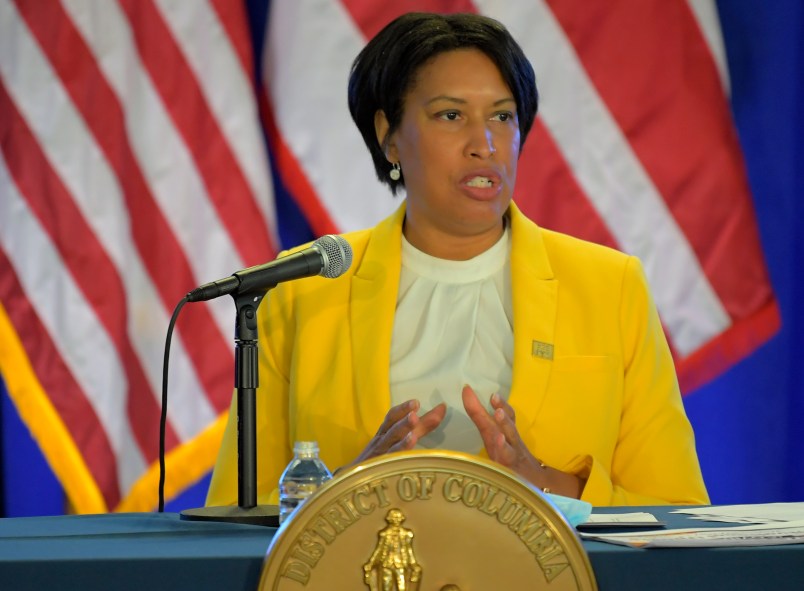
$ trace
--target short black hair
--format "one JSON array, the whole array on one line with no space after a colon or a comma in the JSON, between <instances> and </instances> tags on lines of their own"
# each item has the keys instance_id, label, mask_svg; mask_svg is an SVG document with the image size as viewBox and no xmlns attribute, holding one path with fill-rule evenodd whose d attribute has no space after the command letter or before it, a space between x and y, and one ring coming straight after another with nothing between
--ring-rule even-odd
<instances>
[{"instance_id":1,"label":"short black hair","mask_svg":"<svg viewBox=\"0 0 804 591\"><path fill-rule=\"evenodd\" d=\"M369 41L353 62L348 85L348 100L350 112L371 154L379 180L389 185L394 194L405 178L394 181L388 176L392 166L387 160L382 146L377 139L375 129L375 115L380 109L384 112L389 124L388 136L394 133L401 122L405 98L420 68L441 53L462 49L478 49L494 62L515 98L521 138L520 151L533 124L538 108L538 95L533 68L521 48L502 24L491 18L474 14L439 14L414 12L402 15L391 22Z\"/></svg>"}]
</instances>

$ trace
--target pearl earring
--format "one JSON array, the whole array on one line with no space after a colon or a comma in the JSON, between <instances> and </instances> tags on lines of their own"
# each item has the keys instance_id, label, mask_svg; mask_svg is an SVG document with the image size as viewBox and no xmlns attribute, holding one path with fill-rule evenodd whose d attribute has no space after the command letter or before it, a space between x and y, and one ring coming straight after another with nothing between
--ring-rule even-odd
<instances>
[{"instance_id":1,"label":"pearl earring","mask_svg":"<svg viewBox=\"0 0 804 591\"><path fill-rule=\"evenodd\" d=\"M398 181L401 176L401 168L400 163L396 162L392 164L392 168L389 172L389 177L394 181Z\"/></svg>"}]
</instances>

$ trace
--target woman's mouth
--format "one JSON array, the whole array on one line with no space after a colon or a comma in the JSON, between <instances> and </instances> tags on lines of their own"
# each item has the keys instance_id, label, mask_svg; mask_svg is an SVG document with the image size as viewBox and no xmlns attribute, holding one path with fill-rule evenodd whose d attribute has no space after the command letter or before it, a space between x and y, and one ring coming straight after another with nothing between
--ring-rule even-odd
<instances>
[{"instance_id":1,"label":"woman's mouth","mask_svg":"<svg viewBox=\"0 0 804 591\"><path fill-rule=\"evenodd\" d=\"M460 185L463 193L473 199L483 201L488 201L496 198L502 189L501 177L493 171L476 171L467 175L461 179Z\"/></svg>"},{"instance_id":2,"label":"woman's mouth","mask_svg":"<svg viewBox=\"0 0 804 591\"><path fill-rule=\"evenodd\" d=\"M490 188L494 186L493 180L487 177L477 176L472 178L466 182L466 186L480 188Z\"/></svg>"}]
</instances>

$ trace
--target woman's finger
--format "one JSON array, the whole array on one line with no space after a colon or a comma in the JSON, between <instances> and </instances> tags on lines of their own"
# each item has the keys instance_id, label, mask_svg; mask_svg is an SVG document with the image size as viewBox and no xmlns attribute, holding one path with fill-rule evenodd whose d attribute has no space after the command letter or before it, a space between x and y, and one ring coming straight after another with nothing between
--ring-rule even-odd
<instances>
[{"instance_id":1,"label":"woman's finger","mask_svg":"<svg viewBox=\"0 0 804 591\"><path fill-rule=\"evenodd\" d=\"M439 426L445 417L446 413L446 404L442 402L419 417L419 422L414 429L415 434L419 438L431 432Z\"/></svg>"},{"instance_id":2,"label":"woman's finger","mask_svg":"<svg viewBox=\"0 0 804 591\"><path fill-rule=\"evenodd\" d=\"M496 409L492 416L497 428L493 441L492 448L486 447L489 458L507 467L514 468L518 455L518 451L516 448L517 441L521 442L516 431L516 428L501 409Z\"/></svg>"},{"instance_id":3,"label":"woman's finger","mask_svg":"<svg viewBox=\"0 0 804 591\"><path fill-rule=\"evenodd\" d=\"M406 451L411 449L415 446L418 439L411 430L402 439L396 442L382 453L393 453L399 451Z\"/></svg>"},{"instance_id":4,"label":"woman's finger","mask_svg":"<svg viewBox=\"0 0 804 591\"><path fill-rule=\"evenodd\" d=\"M494 420L498 428L503 434L508 444L515 449L525 446L518 432L515 422L507 412L501 407L495 409L493 415Z\"/></svg>"},{"instance_id":5,"label":"woman's finger","mask_svg":"<svg viewBox=\"0 0 804 591\"><path fill-rule=\"evenodd\" d=\"M374 455L378 455L401 449L409 449L408 444L400 445L412 432L420 424L421 420L418 416L415 410L411 410L392 425L381 435L376 438L376 442L374 446Z\"/></svg>"},{"instance_id":6,"label":"woman's finger","mask_svg":"<svg viewBox=\"0 0 804 591\"><path fill-rule=\"evenodd\" d=\"M380 438L393 427L406 417L409 413L418 411L419 407L419 401L412 399L392 407L387 413L374 438Z\"/></svg>"},{"instance_id":7,"label":"woman's finger","mask_svg":"<svg viewBox=\"0 0 804 591\"><path fill-rule=\"evenodd\" d=\"M499 450L501 446L499 439L502 433L495 421L485 408L480 402L476 394L470 386L464 386L462 393L462 401L467 414L476 426L483 442L485 448L491 459L496 461L495 456L500 454Z\"/></svg>"},{"instance_id":8,"label":"woman's finger","mask_svg":"<svg viewBox=\"0 0 804 591\"><path fill-rule=\"evenodd\" d=\"M512 406L498 394L494 393L491 397L490 402L493 409L502 409L505 414L509 417L511 421L515 423L516 419L514 410Z\"/></svg>"},{"instance_id":9,"label":"woman's finger","mask_svg":"<svg viewBox=\"0 0 804 591\"><path fill-rule=\"evenodd\" d=\"M388 452L413 449L420 438L428 434L438 427L445 417L446 411L446 403L441 403L420 417L416 416L416 421L411 425L411 429L404 437L390 447Z\"/></svg>"},{"instance_id":10,"label":"woman's finger","mask_svg":"<svg viewBox=\"0 0 804 591\"><path fill-rule=\"evenodd\" d=\"M495 424L487 410L482 404L474 391L470 386L467 385L462 388L462 401L465 409L468 415L482 433L484 431L492 431L496 429Z\"/></svg>"}]
</instances>

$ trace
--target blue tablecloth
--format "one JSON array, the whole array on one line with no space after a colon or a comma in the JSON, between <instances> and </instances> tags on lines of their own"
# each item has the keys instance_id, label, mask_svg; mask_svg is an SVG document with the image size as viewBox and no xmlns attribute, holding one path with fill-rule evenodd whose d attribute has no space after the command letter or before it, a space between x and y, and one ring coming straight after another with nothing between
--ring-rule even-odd
<instances>
[{"instance_id":1,"label":"blue tablecloth","mask_svg":"<svg viewBox=\"0 0 804 591\"><path fill-rule=\"evenodd\" d=\"M256 590L264 557L275 529L253 526L180 520L177 514L132 513L79 516L15 518L0 520L0 590L137 590L156 591L162 589L197 591L207 589Z\"/></svg>"},{"instance_id":2,"label":"blue tablecloth","mask_svg":"<svg viewBox=\"0 0 804 591\"><path fill-rule=\"evenodd\" d=\"M256 589L265 554L275 529L223 523L183 521L175 514L142 514L126 514L0 519L0 591L59 589L174 591L216 589L252 591ZM745 590L804 590L804 545L749 548L675 549L635 549L595 542L584 542L601 591L647 591L712 589ZM669 512L670 507L600 509L596 512L645 510L668 522L670 527L690 527L707 525Z\"/></svg>"}]
</instances>

